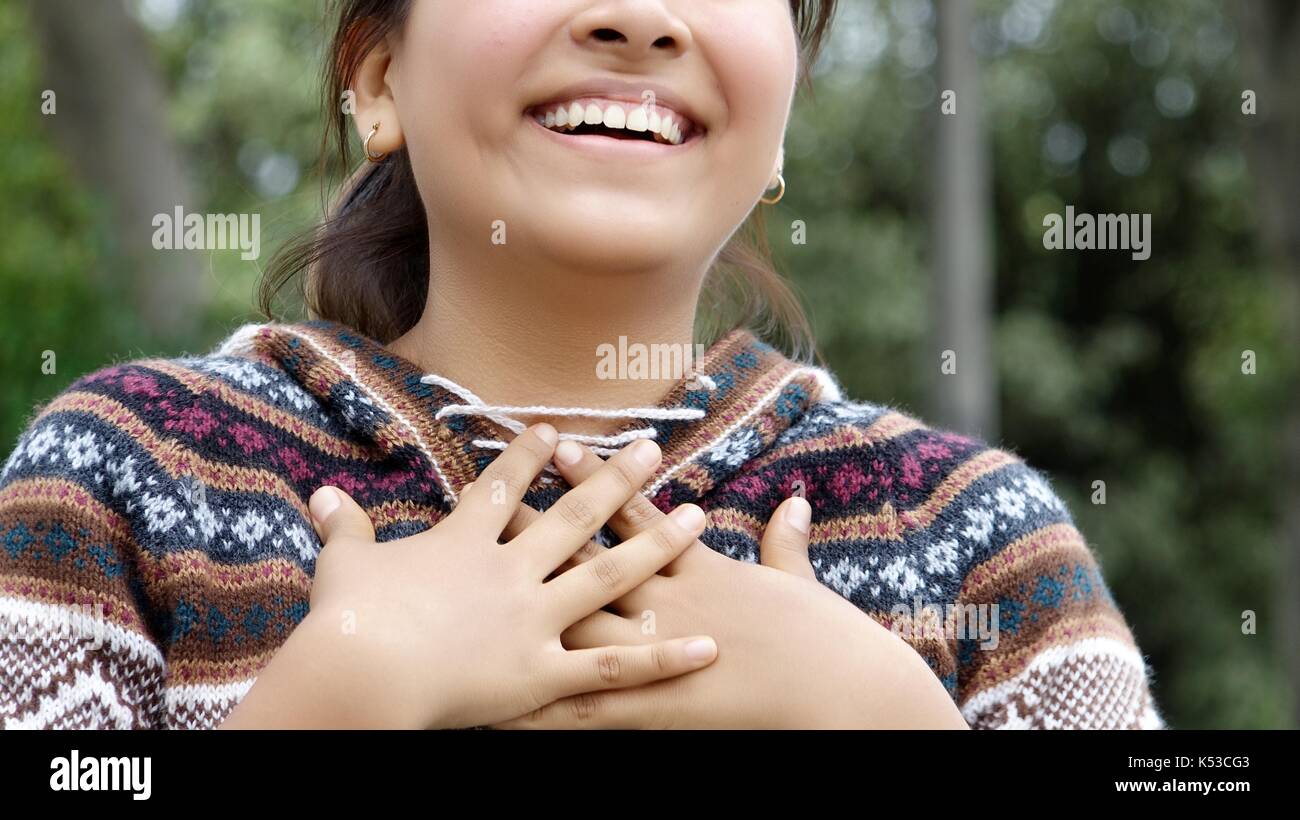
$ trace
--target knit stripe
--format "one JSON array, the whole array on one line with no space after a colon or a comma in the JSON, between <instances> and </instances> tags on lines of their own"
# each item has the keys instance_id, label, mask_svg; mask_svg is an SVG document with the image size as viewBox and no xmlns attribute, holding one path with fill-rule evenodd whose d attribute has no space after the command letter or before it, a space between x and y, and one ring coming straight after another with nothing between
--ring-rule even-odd
<instances>
[{"instance_id":1,"label":"knit stripe","mask_svg":"<svg viewBox=\"0 0 1300 820\"><path fill-rule=\"evenodd\" d=\"M47 515L76 521L79 527L91 529L95 537L111 541L128 540L133 534L130 525L124 517L104 504L89 490L81 484L71 480L51 477L16 479L6 485L0 495L0 523L28 514L36 516Z\"/></svg>"},{"instance_id":2,"label":"knit stripe","mask_svg":"<svg viewBox=\"0 0 1300 820\"><path fill-rule=\"evenodd\" d=\"M170 480L197 479L209 489L257 493L288 499L298 499L298 494L282 476L265 469L241 467L202 457L188 447L178 446L175 438L166 438L128 408L113 399L90 393L71 392L61 396L49 405L47 413L84 413L95 417L114 427L136 442ZM299 501L296 508L305 517L309 514L305 502Z\"/></svg>"},{"instance_id":3,"label":"knit stripe","mask_svg":"<svg viewBox=\"0 0 1300 820\"><path fill-rule=\"evenodd\" d=\"M1081 535L1072 525L1063 523L1048 526L1038 530L1011 543L987 561L971 569L967 576L962 589L962 598L968 600L985 600L990 596L992 587L1005 587L1016 574L1023 572L1024 566L1045 556L1060 561L1062 550L1086 552L1086 545Z\"/></svg>"},{"instance_id":4,"label":"knit stripe","mask_svg":"<svg viewBox=\"0 0 1300 820\"><path fill-rule=\"evenodd\" d=\"M898 413L890 412L865 429L849 425L839 427L829 434L792 442L786 446L772 451L752 461L749 465L753 470L773 466L777 461L819 453L832 452L847 449L859 449L864 451L869 448L899 438L915 431L928 429L918 421Z\"/></svg>"},{"instance_id":5,"label":"knit stripe","mask_svg":"<svg viewBox=\"0 0 1300 820\"><path fill-rule=\"evenodd\" d=\"M343 459L366 459L370 454L365 447L329 434L313 424L277 408L258 398L234 389L221 381L162 360L141 361L138 366L166 375L185 387L195 395L208 394L222 403L288 435L297 439L326 455Z\"/></svg>"}]
</instances>

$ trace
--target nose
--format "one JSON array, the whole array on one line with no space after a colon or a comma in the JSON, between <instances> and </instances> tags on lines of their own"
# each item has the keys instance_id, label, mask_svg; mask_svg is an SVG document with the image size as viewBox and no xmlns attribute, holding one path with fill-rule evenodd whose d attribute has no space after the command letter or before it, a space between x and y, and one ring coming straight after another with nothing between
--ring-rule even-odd
<instances>
[{"instance_id":1,"label":"nose","mask_svg":"<svg viewBox=\"0 0 1300 820\"><path fill-rule=\"evenodd\" d=\"M691 47L692 38L689 27L667 8L664 0L610 0L594 4L576 17L570 27L573 40L585 48L617 55L630 60L640 60L656 54L672 57L679 56Z\"/></svg>"}]
</instances>

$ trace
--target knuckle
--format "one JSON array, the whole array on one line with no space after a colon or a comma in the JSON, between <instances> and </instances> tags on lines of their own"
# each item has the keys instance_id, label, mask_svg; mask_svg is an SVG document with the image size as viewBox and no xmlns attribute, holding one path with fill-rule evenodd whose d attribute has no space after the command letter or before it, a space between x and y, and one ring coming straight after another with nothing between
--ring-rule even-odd
<instances>
[{"instance_id":1,"label":"knuckle","mask_svg":"<svg viewBox=\"0 0 1300 820\"><path fill-rule=\"evenodd\" d=\"M597 699L592 693L584 693L572 697L569 701L569 707L574 718L580 721L584 721L591 720L595 716L597 709Z\"/></svg>"},{"instance_id":2,"label":"knuckle","mask_svg":"<svg viewBox=\"0 0 1300 820\"><path fill-rule=\"evenodd\" d=\"M651 647L651 659L653 664L653 668L660 674L667 674L670 670L670 660L666 649L663 644L656 644Z\"/></svg>"},{"instance_id":3,"label":"knuckle","mask_svg":"<svg viewBox=\"0 0 1300 820\"><path fill-rule=\"evenodd\" d=\"M618 484L621 491L627 494L631 494L639 489L642 483L642 477L633 465L623 458L609 460L607 464L610 474Z\"/></svg>"},{"instance_id":4,"label":"knuckle","mask_svg":"<svg viewBox=\"0 0 1300 820\"><path fill-rule=\"evenodd\" d=\"M585 532L596 524L596 511L584 498L570 498L564 497L557 502L559 517L576 531Z\"/></svg>"},{"instance_id":5,"label":"knuckle","mask_svg":"<svg viewBox=\"0 0 1300 820\"><path fill-rule=\"evenodd\" d=\"M612 592L618 589L623 577L623 571L618 563L607 555L601 555L588 563L589 571L605 591Z\"/></svg>"},{"instance_id":6,"label":"knuckle","mask_svg":"<svg viewBox=\"0 0 1300 820\"><path fill-rule=\"evenodd\" d=\"M615 684L624 676L619 652L614 649L608 649L600 652L597 657L597 664L599 677L605 684Z\"/></svg>"},{"instance_id":7,"label":"knuckle","mask_svg":"<svg viewBox=\"0 0 1300 820\"><path fill-rule=\"evenodd\" d=\"M602 548L593 541L589 540L573 555L574 559L580 563L590 561L602 552Z\"/></svg>"},{"instance_id":8,"label":"knuckle","mask_svg":"<svg viewBox=\"0 0 1300 820\"><path fill-rule=\"evenodd\" d=\"M490 486L495 486L499 481L510 495L520 495L526 488L526 483L520 474L508 464L504 464L499 460L489 465L484 471L482 478L488 480Z\"/></svg>"},{"instance_id":9,"label":"knuckle","mask_svg":"<svg viewBox=\"0 0 1300 820\"><path fill-rule=\"evenodd\" d=\"M621 511L626 522L635 527L644 528L664 514L648 500L638 494L623 507Z\"/></svg>"},{"instance_id":10,"label":"knuckle","mask_svg":"<svg viewBox=\"0 0 1300 820\"><path fill-rule=\"evenodd\" d=\"M778 540L777 547L780 551L794 557L807 557L807 548L799 539L793 538L783 538Z\"/></svg>"},{"instance_id":11,"label":"knuckle","mask_svg":"<svg viewBox=\"0 0 1300 820\"><path fill-rule=\"evenodd\" d=\"M676 554L679 549L682 545L670 530L666 527L656 527L648 531L649 539L664 552L671 555Z\"/></svg>"},{"instance_id":12,"label":"knuckle","mask_svg":"<svg viewBox=\"0 0 1300 820\"><path fill-rule=\"evenodd\" d=\"M511 442L511 446L515 446L525 451L537 461L544 461L549 459L553 450L545 444L534 432L530 431L525 435L519 435Z\"/></svg>"}]
</instances>

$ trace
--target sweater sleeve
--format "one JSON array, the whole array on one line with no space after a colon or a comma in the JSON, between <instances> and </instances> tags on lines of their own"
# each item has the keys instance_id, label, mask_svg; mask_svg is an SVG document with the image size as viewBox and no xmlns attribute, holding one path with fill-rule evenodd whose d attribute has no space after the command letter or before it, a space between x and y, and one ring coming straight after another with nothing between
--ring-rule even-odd
<instances>
[{"instance_id":1,"label":"sweater sleeve","mask_svg":"<svg viewBox=\"0 0 1300 820\"><path fill-rule=\"evenodd\" d=\"M163 717L165 664L162 652L147 623L141 590L141 554L122 505L133 481L129 438L84 397L75 384L46 407L21 436L0 473L0 728L161 728Z\"/></svg>"},{"instance_id":2,"label":"sweater sleeve","mask_svg":"<svg viewBox=\"0 0 1300 820\"><path fill-rule=\"evenodd\" d=\"M1032 728L1063 729L1164 728L1150 693L1148 668L1129 628L1103 580L1097 559L1075 526L1066 507L1041 474L1016 459L998 472L998 481L966 515L964 534L976 547L959 591L957 612L969 623L985 622L993 627L977 634L971 629L958 641L957 703L972 728Z\"/></svg>"}]
</instances>

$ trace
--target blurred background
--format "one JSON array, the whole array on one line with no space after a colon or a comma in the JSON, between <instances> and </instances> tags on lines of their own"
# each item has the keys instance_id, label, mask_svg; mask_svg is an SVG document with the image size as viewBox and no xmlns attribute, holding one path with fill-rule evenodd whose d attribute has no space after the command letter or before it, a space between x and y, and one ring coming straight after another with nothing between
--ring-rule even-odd
<instances>
[{"instance_id":1,"label":"blurred background","mask_svg":"<svg viewBox=\"0 0 1300 820\"><path fill-rule=\"evenodd\" d=\"M1300 2L1282 0L842 0L833 38L795 112L787 146L788 196L767 215L772 249L809 309L825 359L855 398L884 403L1009 447L1049 474L1099 556L1116 598L1153 666L1156 700L1174 728L1300 726L1300 235ZM36 408L82 374L122 359L205 351L236 325L259 318L252 306L258 273L285 238L315 223L321 212L319 79L326 27L323 0L9 0L0 7L0 348L0 460ZM245 262L238 251L155 253L149 220L177 204L194 213L260 213L262 256ZM1045 250L1043 217L1069 205L1084 213L1151 213L1152 256L1136 262L1128 251ZM945 350L959 351L957 374L940 372ZM942 113L947 90L956 112Z\"/></svg>"}]
</instances>

